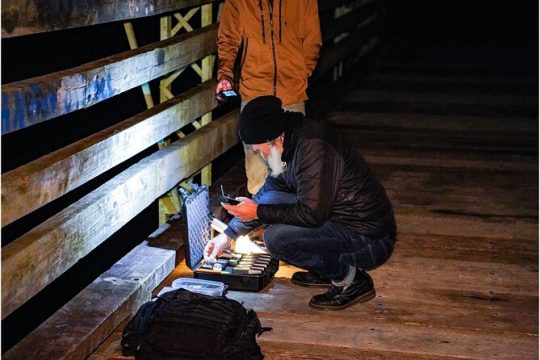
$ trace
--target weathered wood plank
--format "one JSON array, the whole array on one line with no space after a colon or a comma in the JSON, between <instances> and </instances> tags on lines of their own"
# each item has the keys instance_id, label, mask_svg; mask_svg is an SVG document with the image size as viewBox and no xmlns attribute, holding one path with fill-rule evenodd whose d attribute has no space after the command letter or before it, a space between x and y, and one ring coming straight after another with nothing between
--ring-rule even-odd
<instances>
[{"instance_id":1,"label":"weathered wood plank","mask_svg":"<svg viewBox=\"0 0 540 360\"><path fill-rule=\"evenodd\" d=\"M188 239L187 227L186 227L183 219L178 213L170 218L166 224L162 225L163 229L163 234L157 232L149 236L148 241L148 246L157 247L163 249L173 250L176 254L175 265L178 265L185 257L184 245Z\"/></svg>"},{"instance_id":2,"label":"weathered wood plank","mask_svg":"<svg viewBox=\"0 0 540 360\"><path fill-rule=\"evenodd\" d=\"M259 344L261 348L266 360L300 359L319 360L324 360L328 359L337 360L412 360L467 360L472 358L442 356L437 358L432 355L426 356L418 354L410 354L396 351L378 350L377 351L364 349L335 346L307 344L300 344L287 342L267 341ZM120 343L122 334L121 330L117 331L90 356L87 360L129 360L134 359L131 357L125 357L121 355L121 348Z\"/></svg>"},{"instance_id":3,"label":"weathered wood plank","mask_svg":"<svg viewBox=\"0 0 540 360\"><path fill-rule=\"evenodd\" d=\"M446 76L442 74L416 74L404 73L392 74L376 73L368 78L370 81L383 82L388 86L391 87L393 82L405 81L424 84L437 83L443 88L446 84L474 85L478 84L493 85L505 85L520 84L524 85L529 84L534 84L538 81L534 77L522 75L508 76L496 76L486 77L477 73L466 75L451 75Z\"/></svg>"},{"instance_id":4,"label":"weathered wood plank","mask_svg":"<svg viewBox=\"0 0 540 360\"><path fill-rule=\"evenodd\" d=\"M401 208L395 207L396 219L398 226L400 232L422 234L454 235L459 236L486 237L513 239L538 239L538 222L533 220L529 221L521 220L514 218L498 218L484 219L464 214L463 215L437 214L411 208Z\"/></svg>"},{"instance_id":5,"label":"weathered wood plank","mask_svg":"<svg viewBox=\"0 0 540 360\"><path fill-rule=\"evenodd\" d=\"M333 38L345 32L353 30L359 24L369 16L373 14L375 10L375 6L376 2L373 1L365 5L357 8L338 18L321 19L321 31L323 39L323 42Z\"/></svg>"},{"instance_id":6,"label":"weathered wood plank","mask_svg":"<svg viewBox=\"0 0 540 360\"><path fill-rule=\"evenodd\" d=\"M512 117L510 122L508 118L482 116L460 115L448 115L417 113L412 114L404 113L385 113L354 110L352 111L340 111L332 115L328 120L329 124L337 129L383 128L416 129L426 130L430 129L439 130L458 131L497 132L506 133L511 132L518 136L524 133L538 133L538 122L531 118L519 117Z\"/></svg>"},{"instance_id":7,"label":"weathered wood plank","mask_svg":"<svg viewBox=\"0 0 540 360\"><path fill-rule=\"evenodd\" d=\"M100 24L117 21L127 21L143 17L147 17L213 2L218 0L140 0L124 1L120 0L106 1L71 1L57 2L32 0L28 1L4 0L2 6L2 38L7 38L46 32Z\"/></svg>"},{"instance_id":8,"label":"weathered wood plank","mask_svg":"<svg viewBox=\"0 0 540 360\"><path fill-rule=\"evenodd\" d=\"M123 356L122 353L121 341L122 337L122 332L127 324L128 320L127 318L124 322L120 323L118 327L114 331L86 360L107 360L105 359L114 360L133 360L133 356Z\"/></svg>"},{"instance_id":9,"label":"weathered wood plank","mask_svg":"<svg viewBox=\"0 0 540 360\"><path fill-rule=\"evenodd\" d=\"M423 103L391 101L352 101L342 104L342 110L348 111L384 113L413 114L425 114L459 116L474 116L499 117L510 120L514 117L522 118L537 119L538 115L538 108L533 106L514 105L504 104L476 104L440 103L434 104L429 102Z\"/></svg>"},{"instance_id":10,"label":"weathered wood plank","mask_svg":"<svg viewBox=\"0 0 540 360\"><path fill-rule=\"evenodd\" d=\"M384 73L398 73L435 74L452 76L457 75L472 75L490 77L494 75L503 75L507 76L524 75L526 74L530 76L533 68L517 64L508 64L501 65L486 63L471 64L459 63L436 63L417 60L408 63L400 62L396 62L386 58L377 69L377 72Z\"/></svg>"},{"instance_id":11,"label":"weathered wood plank","mask_svg":"<svg viewBox=\"0 0 540 360\"><path fill-rule=\"evenodd\" d=\"M453 82L451 75L447 80L440 76L440 81L427 82L423 81L416 81L412 78L396 78L391 81L379 81L375 79L366 78L359 86L364 89L382 89L389 92L409 92L451 94L457 93L468 94L475 94L480 93L506 95L510 94L519 95L535 95L538 90L537 84L527 83L506 83L503 81L491 82L480 82L472 83L468 82L462 83L458 81Z\"/></svg>"},{"instance_id":12,"label":"weathered wood plank","mask_svg":"<svg viewBox=\"0 0 540 360\"><path fill-rule=\"evenodd\" d=\"M8 84L2 85L2 135L78 110L86 108L187 65L212 53L215 49L215 40L218 33L216 24L166 40L147 45L73 68Z\"/></svg>"},{"instance_id":13,"label":"weathered wood plank","mask_svg":"<svg viewBox=\"0 0 540 360\"><path fill-rule=\"evenodd\" d=\"M457 93L451 94L402 92L398 91L391 92L382 90L362 89L358 89L348 96L347 101L356 102L373 102L380 101L389 102L412 103L441 104L468 105L483 105L506 106L528 106L538 108L538 97L531 95L485 94L481 93L473 94L465 94Z\"/></svg>"},{"instance_id":14,"label":"weathered wood plank","mask_svg":"<svg viewBox=\"0 0 540 360\"><path fill-rule=\"evenodd\" d=\"M142 303L149 300L151 292L174 268L175 251L149 247L145 242L135 248L110 269L103 274L61 309L2 356L6 359L84 359L108 337L112 332L123 320L132 316Z\"/></svg>"},{"instance_id":15,"label":"weathered wood plank","mask_svg":"<svg viewBox=\"0 0 540 360\"><path fill-rule=\"evenodd\" d=\"M530 192L539 191L535 172L526 173L520 172L522 176L518 177L512 172L500 173L494 176L493 171L481 171L444 168L437 172L433 170L437 167L419 169L415 165L407 166L397 169L392 165L376 165L375 171L383 183L394 205L398 207L410 207L436 215L466 215L490 222L495 219L516 218L528 222L537 220L538 212L538 199L530 196Z\"/></svg>"},{"instance_id":16,"label":"weathered wood plank","mask_svg":"<svg viewBox=\"0 0 540 360\"><path fill-rule=\"evenodd\" d=\"M365 48L365 52L367 52L374 46L376 37L375 33L377 22L376 18L363 26L353 31L344 39L337 43L322 48L319 61L315 70L311 78L314 81L321 77L351 53L358 50L361 46Z\"/></svg>"},{"instance_id":17,"label":"weathered wood plank","mask_svg":"<svg viewBox=\"0 0 540 360\"><path fill-rule=\"evenodd\" d=\"M4 226L56 199L128 159L201 116L217 105L214 94L215 82L211 80L167 101L108 128L2 175L2 225Z\"/></svg>"},{"instance_id":18,"label":"weathered wood plank","mask_svg":"<svg viewBox=\"0 0 540 360\"><path fill-rule=\"evenodd\" d=\"M4 318L101 243L161 195L217 157L238 142L237 131L237 113L233 112L190 135L157 152L126 170L94 191L6 246L2 250L2 317Z\"/></svg>"},{"instance_id":19,"label":"weathered wood plank","mask_svg":"<svg viewBox=\"0 0 540 360\"><path fill-rule=\"evenodd\" d=\"M385 264L385 267L379 270L385 274L380 279L385 286L410 286L416 288L459 289L463 291L505 293L509 293L527 296L535 296L538 292L538 283L537 278L538 264L507 264L463 261L459 260L426 258L420 257L400 257L396 255L392 260ZM374 277L378 279L376 271Z\"/></svg>"},{"instance_id":20,"label":"weathered wood plank","mask_svg":"<svg viewBox=\"0 0 540 360\"><path fill-rule=\"evenodd\" d=\"M337 360L420 360L471 360L474 358L466 357L436 356L432 354L426 355L415 353L408 353L400 351L382 350L377 350L337 346L283 342L273 341L262 341L260 345L266 359L271 360L294 359L324 360L328 359ZM116 358L109 358L112 360Z\"/></svg>"},{"instance_id":21,"label":"weathered wood plank","mask_svg":"<svg viewBox=\"0 0 540 360\"><path fill-rule=\"evenodd\" d=\"M339 130L343 139L349 143L353 143L360 149L368 147L372 149L401 150L412 150L427 153L431 151L444 151L449 153L458 152L475 152L483 154L505 154L509 156L523 155L528 156L538 156L537 136L525 132L518 138L511 133L493 132L492 133L465 131L423 130L411 128L385 128L384 133L380 127L372 129L342 126Z\"/></svg>"},{"instance_id":22,"label":"weathered wood plank","mask_svg":"<svg viewBox=\"0 0 540 360\"><path fill-rule=\"evenodd\" d=\"M366 320L328 317L315 317L311 314L303 315L268 313L258 313L264 326L273 326L273 331L264 334L257 340L262 343L278 341L283 342L353 348L360 348L365 350L384 351L388 349L397 349L401 352L423 356L450 356L483 359L487 358L510 359L538 359L538 336L509 333L497 333L467 329L452 329L434 326L427 327L411 324L375 322L370 319Z\"/></svg>"},{"instance_id":23,"label":"weathered wood plank","mask_svg":"<svg viewBox=\"0 0 540 360\"><path fill-rule=\"evenodd\" d=\"M319 0L318 3L318 7L320 12L331 10L344 5L348 3L351 3L351 0ZM366 0L362 3L365 4L371 2L375 0Z\"/></svg>"},{"instance_id":24,"label":"weathered wood plank","mask_svg":"<svg viewBox=\"0 0 540 360\"><path fill-rule=\"evenodd\" d=\"M480 237L450 236L446 235L401 233L396 244L397 249L405 249L400 252L400 256L406 257L421 257L439 259L448 259L478 262L509 264L538 264L538 241L535 239L504 239ZM408 251L414 248L414 252Z\"/></svg>"},{"instance_id":25,"label":"weathered wood plank","mask_svg":"<svg viewBox=\"0 0 540 360\"><path fill-rule=\"evenodd\" d=\"M404 150L395 150L389 151L385 150L363 149L361 153L368 163L374 165L397 165L423 167L432 167L476 170L509 171L517 173L537 172L538 166L534 156L510 156L494 154L495 155L466 152L459 153L457 150L454 155L447 152L442 152L435 150L426 153L419 157L418 151Z\"/></svg>"},{"instance_id":26,"label":"weathered wood plank","mask_svg":"<svg viewBox=\"0 0 540 360\"><path fill-rule=\"evenodd\" d=\"M383 267L372 272L378 296L370 302L352 307L345 312L347 318L364 320L383 321L394 323L408 323L443 326L455 328L469 328L503 332L510 331L529 334L536 334L538 330L538 317L530 314L536 314L538 309L538 297L534 295L523 295L495 292L486 289L480 290L467 290L459 288L448 288L444 286L445 275L440 275L429 284L411 283L411 278L418 278L425 269L418 269L412 272L390 273ZM259 312L290 314L310 314L314 317L320 316L341 318L344 312L334 312L322 313L309 307L307 303L313 295L324 292L324 289L309 288L294 285L290 281L291 274L300 269L282 263L276 277L269 286L259 293L250 293L235 291L228 292L228 297L242 302L247 307ZM161 285L169 286L172 281L179 277L191 277L192 273L183 261ZM408 281L401 285L402 280ZM388 282L389 277L394 281Z\"/></svg>"}]
</instances>

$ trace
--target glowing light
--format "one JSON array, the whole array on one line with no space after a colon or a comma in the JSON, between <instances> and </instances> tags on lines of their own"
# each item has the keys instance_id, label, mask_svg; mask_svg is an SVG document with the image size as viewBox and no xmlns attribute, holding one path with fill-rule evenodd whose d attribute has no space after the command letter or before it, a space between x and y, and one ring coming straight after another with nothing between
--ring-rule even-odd
<instances>
[{"instance_id":1,"label":"glowing light","mask_svg":"<svg viewBox=\"0 0 540 360\"><path fill-rule=\"evenodd\" d=\"M235 250L233 250L237 253L246 254L267 254L267 251L256 244L247 236L241 236L236 240L235 245Z\"/></svg>"}]
</instances>

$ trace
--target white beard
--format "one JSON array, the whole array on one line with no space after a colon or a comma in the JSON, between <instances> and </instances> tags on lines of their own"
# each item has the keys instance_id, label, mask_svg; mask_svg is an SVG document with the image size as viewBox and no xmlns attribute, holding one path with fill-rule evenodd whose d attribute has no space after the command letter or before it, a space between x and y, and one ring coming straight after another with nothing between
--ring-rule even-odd
<instances>
[{"instance_id":1,"label":"white beard","mask_svg":"<svg viewBox=\"0 0 540 360\"><path fill-rule=\"evenodd\" d=\"M286 169L287 164L286 163L281 161L281 159L282 151L279 151L277 147L273 145L270 150L270 154L267 159L268 164L270 168L270 176L275 177L276 177L283 173Z\"/></svg>"}]
</instances>

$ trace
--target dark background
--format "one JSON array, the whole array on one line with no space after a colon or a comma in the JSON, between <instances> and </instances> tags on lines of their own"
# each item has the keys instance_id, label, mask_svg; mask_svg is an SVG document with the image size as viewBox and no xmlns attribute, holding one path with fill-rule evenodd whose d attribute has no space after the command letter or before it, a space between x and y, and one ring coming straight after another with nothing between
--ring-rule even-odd
<instances>
[{"instance_id":1,"label":"dark background","mask_svg":"<svg viewBox=\"0 0 540 360\"><path fill-rule=\"evenodd\" d=\"M397 63L476 64L480 70L484 66L499 66L517 69L525 75L538 80L538 1L515 0L511 1L465 0L442 1L412 0L386 0L389 11L386 26L387 37L383 42L391 49L385 55ZM2 65L1 72L3 84L72 67L130 49L121 23L112 23L84 28L53 32L2 40L1 49ZM49 316L142 240L157 227L157 207L155 203L52 284L2 322L2 352L6 351L32 329ZM90 108L9 134L2 136L1 161L3 173L144 110L145 105L141 90L137 88ZM157 149L157 145L85 185L24 218L2 229L2 244L5 245L63 208ZM159 17L133 21L139 46L159 40ZM238 160L243 154L238 147L219 159L214 169L216 177L227 168L228 163ZM199 82L192 72L187 71L177 83L186 88ZM158 82L153 81L151 86L157 104ZM324 80L314 86L324 90L329 80ZM178 84L173 93L182 91Z\"/></svg>"}]
</instances>

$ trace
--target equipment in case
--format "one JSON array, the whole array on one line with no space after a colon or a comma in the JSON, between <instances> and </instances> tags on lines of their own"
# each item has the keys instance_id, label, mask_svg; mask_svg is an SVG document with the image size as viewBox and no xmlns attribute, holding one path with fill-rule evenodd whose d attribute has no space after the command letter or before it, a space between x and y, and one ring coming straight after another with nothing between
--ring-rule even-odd
<instances>
[{"instance_id":1,"label":"equipment in case","mask_svg":"<svg viewBox=\"0 0 540 360\"><path fill-rule=\"evenodd\" d=\"M195 192L189 193L183 189L179 189L184 199L184 217L188 231L188 240L186 246L186 261L189 268L193 270L195 278L224 282L230 290L258 291L265 287L273 278L279 267L279 262L268 254L262 240L253 240L253 247L257 249L257 253L240 253L232 251L226 251L212 263L206 262L203 258L203 252L206 244L211 238L213 218L210 211L210 197L208 187L191 184Z\"/></svg>"}]
</instances>

